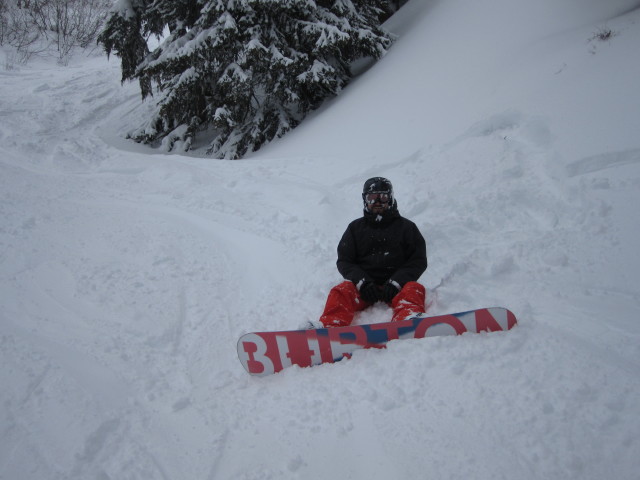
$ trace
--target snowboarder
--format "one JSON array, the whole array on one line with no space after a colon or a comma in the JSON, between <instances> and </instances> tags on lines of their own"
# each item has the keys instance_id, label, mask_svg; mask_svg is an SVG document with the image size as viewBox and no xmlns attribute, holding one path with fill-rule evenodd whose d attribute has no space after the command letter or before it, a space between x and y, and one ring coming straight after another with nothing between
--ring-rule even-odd
<instances>
[{"instance_id":1,"label":"snowboarder","mask_svg":"<svg viewBox=\"0 0 640 480\"><path fill-rule=\"evenodd\" d=\"M331 289L320 321L324 327L330 327L350 325L356 312L361 311L379 301L386 303L393 308L393 321L400 321L414 314L424 312L426 292L425 287L417 281L427 267L426 242L414 222L400 216L390 180L382 177L375 177L367 180L364 185L362 195L364 206L363 216L350 223L340 241L337 250L338 255L337 266L345 281Z\"/></svg>"}]
</instances>

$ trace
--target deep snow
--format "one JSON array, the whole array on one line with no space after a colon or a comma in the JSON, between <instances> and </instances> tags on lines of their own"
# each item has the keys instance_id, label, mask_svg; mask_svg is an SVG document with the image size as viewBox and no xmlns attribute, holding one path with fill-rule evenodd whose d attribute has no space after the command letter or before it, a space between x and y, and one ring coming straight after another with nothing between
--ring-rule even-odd
<instances>
[{"instance_id":1,"label":"deep snow","mask_svg":"<svg viewBox=\"0 0 640 480\"><path fill-rule=\"evenodd\" d=\"M640 231L640 95L637 90L640 13L638 1L558 0L410 1L388 24L400 37L388 55L292 133L244 161L220 161L194 156L166 155L120 138L144 115L136 85L120 86L118 62L78 56L63 69L43 59L0 73L0 479L267 479L271 478L598 479L638 480L640 443L640 289L637 241ZM430 265L423 277L435 314L499 305L512 309L521 323L510 332L392 342L386 351L360 351L349 361L306 369L293 368L268 378L249 377L236 358L236 338L251 330L296 328L303 319L319 317L328 289L340 279L335 267L335 246L347 223L360 214L360 188L367 177L382 174L393 180L401 212L418 224L427 239ZM357 322L384 321L391 312L379 305L358 317ZM605 42L593 37L605 28L616 34Z\"/></svg>"}]
</instances>

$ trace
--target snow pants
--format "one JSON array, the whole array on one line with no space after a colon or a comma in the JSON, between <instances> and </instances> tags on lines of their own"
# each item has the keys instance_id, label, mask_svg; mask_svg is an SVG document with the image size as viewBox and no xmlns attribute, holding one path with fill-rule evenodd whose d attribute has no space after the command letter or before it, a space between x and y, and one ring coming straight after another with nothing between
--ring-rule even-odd
<instances>
[{"instance_id":1,"label":"snow pants","mask_svg":"<svg viewBox=\"0 0 640 480\"><path fill-rule=\"evenodd\" d=\"M356 312L361 311L372 305L363 300L355 285L350 281L345 281L332 288L328 296L324 311L319 321L326 327L346 326L351 324ZM399 321L417 313L422 313L425 309L426 291L425 287L417 282L407 282L390 304L393 310L393 316L391 321Z\"/></svg>"}]
</instances>

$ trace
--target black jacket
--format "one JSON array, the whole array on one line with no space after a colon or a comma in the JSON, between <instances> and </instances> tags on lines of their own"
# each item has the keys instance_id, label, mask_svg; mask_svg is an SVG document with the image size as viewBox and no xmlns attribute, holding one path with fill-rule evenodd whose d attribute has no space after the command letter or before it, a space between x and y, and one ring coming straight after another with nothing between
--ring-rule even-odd
<instances>
[{"instance_id":1,"label":"black jacket","mask_svg":"<svg viewBox=\"0 0 640 480\"><path fill-rule=\"evenodd\" d=\"M344 233L337 249L338 253L337 268L344 278L357 285L362 280L375 282L379 286L392 279L402 287L409 281L417 281L427 267L426 244L422 235L414 223L400 215L394 202L393 208L383 216L375 216L365 210L364 216L351 222Z\"/></svg>"}]
</instances>

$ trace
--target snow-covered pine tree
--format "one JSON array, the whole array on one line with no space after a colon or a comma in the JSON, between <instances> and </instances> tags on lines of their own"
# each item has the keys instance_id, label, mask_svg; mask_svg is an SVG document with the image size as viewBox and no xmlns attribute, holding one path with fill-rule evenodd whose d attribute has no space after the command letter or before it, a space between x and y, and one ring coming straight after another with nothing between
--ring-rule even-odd
<instances>
[{"instance_id":1,"label":"snow-covered pine tree","mask_svg":"<svg viewBox=\"0 0 640 480\"><path fill-rule=\"evenodd\" d=\"M120 0L99 40L109 55L112 51L122 58L123 80L139 78L143 99L153 94L157 99L156 109L151 119L131 134L132 139L147 143L163 142L167 149L190 149L197 133L207 130L212 136L207 152L219 158L239 158L295 127L309 111L318 107L325 99L338 93L351 79L349 64L362 56L379 58L391 44L391 37L380 28L378 18L390 0ZM166 26L171 32L159 47L147 55L145 38L150 34L160 34Z\"/></svg>"},{"instance_id":2,"label":"snow-covered pine tree","mask_svg":"<svg viewBox=\"0 0 640 480\"><path fill-rule=\"evenodd\" d=\"M143 22L142 16L148 7L148 0L118 0L113 7L112 13L97 41L102 44L108 55L114 53L121 58L122 82L134 78L137 67L143 60L149 52L145 38L149 33L148 28L149 22Z\"/></svg>"}]
</instances>

